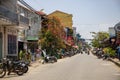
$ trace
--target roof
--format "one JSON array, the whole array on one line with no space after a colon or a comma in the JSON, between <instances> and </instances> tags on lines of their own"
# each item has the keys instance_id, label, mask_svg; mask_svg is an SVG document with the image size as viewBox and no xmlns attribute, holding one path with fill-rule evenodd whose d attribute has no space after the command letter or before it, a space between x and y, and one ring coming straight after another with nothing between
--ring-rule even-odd
<instances>
[{"instance_id":1,"label":"roof","mask_svg":"<svg viewBox=\"0 0 120 80\"><path fill-rule=\"evenodd\" d=\"M44 12L40 11L36 11L37 14L42 15L46 15Z\"/></svg>"},{"instance_id":2,"label":"roof","mask_svg":"<svg viewBox=\"0 0 120 80\"><path fill-rule=\"evenodd\" d=\"M49 14L50 15L57 12L69 15L73 15L71 14L70 14L57 10Z\"/></svg>"},{"instance_id":3,"label":"roof","mask_svg":"<svg viewBox=\"0 0 120 80\"><path fill-rule=\"evenodd\" d=\"M33 9L30 6L28 7L28 6L25 6L28 5L26 2L25 4L21 3L20 1L17 1L17 3L19 6L23 7L24 9L27 9L28 11L35 12L35 10ZM25 5L25 4L27 4Z\"/></svg>"}]
</instances>

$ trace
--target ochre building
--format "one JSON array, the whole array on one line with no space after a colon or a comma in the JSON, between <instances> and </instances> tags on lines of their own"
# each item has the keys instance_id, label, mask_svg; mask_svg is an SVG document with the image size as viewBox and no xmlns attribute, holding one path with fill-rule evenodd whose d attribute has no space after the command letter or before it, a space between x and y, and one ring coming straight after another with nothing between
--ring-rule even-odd
<instances>
[{"instance_id":1,"label":"ochre building","mask_svg":"<svg viewBox=\"0 0 120 80\"><path fill-rule=\"evenodd\" d=\"M54 17L52 16L59 18L61 23L64 27L70 27L68 28L72 29L73 21L72 20L72 16L73 18L72 14L70 14L60 11L57 10L48 15L48 17Z\"/></svg>"}]
</instances>

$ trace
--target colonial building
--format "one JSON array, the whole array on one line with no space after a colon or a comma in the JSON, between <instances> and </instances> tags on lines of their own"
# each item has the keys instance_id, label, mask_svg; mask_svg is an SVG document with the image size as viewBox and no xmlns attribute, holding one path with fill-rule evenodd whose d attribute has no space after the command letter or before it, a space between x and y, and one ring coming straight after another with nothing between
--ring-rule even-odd
<instances>
[{"instance_id":1,"label":"colonial building","mask_svg":"<svg viewBox=\"0 0 120 80\"><path fill-rule=\"evenodd\" d=\"M71 46L72 45L74 45L73 30L73 26L72 28L73 23L72 18L73 17L72 14L70 14L60 11L57 10L48 15L48 17L57 17L60 21L65 30L66 33L65 38L65 43ZM75 31L75 27L74 30ZM76 32L74 32L74 33L75 33Z\"/></svg>"},{"instance_id":2,"label":"colonial building","mask_svg":"<svg viewBox=\"0 0 120 80\"><path fill-rule=\"evenodd\" d=\"M30 49L34 54L35 49L39 48L38 47L39 34L41 27L41 15L36 12L36 10L35 10L25 2L22 0L20 0L18 4L18 8L19 14L24 16L28 18L29 18L30 22L29 20L29 28L25 29L21 30L23 29L19 29L19 33L18 44L19 42L18 49L19 49L18 52L21 50L26 49Z\"/></svg>"},{"instance_id":3,"label":"colonial building","mask_svg":"<svg viewBox=\"0 0 120 80\"><path fill-rule=\"evenodd\" d=\"M18 29L21 28L27 28L29 25L29 19L27 17L23 16L18 13L17 2L17 0L1 0L0 3L0 59L4 57L9 56L16 57L18 54L18 39L17 41Z\"/></svg>"}]
</instances>

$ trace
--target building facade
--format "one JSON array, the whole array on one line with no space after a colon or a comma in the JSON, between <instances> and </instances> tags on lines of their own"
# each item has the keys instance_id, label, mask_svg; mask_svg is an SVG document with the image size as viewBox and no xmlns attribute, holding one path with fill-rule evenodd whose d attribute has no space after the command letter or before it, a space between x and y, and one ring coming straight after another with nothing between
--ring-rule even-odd
<instances>
[{"instance_id":1,"label":"building facade","mask_svg":"<svg viewBox=\"0 0 120 80\"><path fill-rule=\"evenodd\" d=\"M60 11L57 10L48 15L48 17L56 17L60 20L61 24L64 28L66 34L65 37L65 43L69 45L70 46L74 45L73 31L73 26L72 28L73 23L72 18L73 17L72 14L70 14Z\"/></svg>"},{"instance_id":2,"label":"building facade","mask_svg":"<svg viewBox=\"0 0 120 80\"><path fill-rule=\"evenodd\" d=\"M109 27L109 33L110 37L112 37L116 36L115 30L114 27Z\"/></svg>"},{"instance_id":3,"label":"building facade","mask_svg":"<svg viewBox=\"0 0 120 80\"><path fill-rule=\"evenodd\" d=\"M120 22L118 23L114 26L116 39L116 44L120 44Z\"/></svg>"},{"instance_id":4,"label":"building facade","mask_svg":"<svg viewBox=\"0 0 120 80\"><path fill-rule=\"evenodd\" d=\"M28 27L29 25L29 19L23 16L18 14L17 9L17 0L1 0L0 3L0 59L4 57L9 56L16 57L18 54L18 44L17 40L18 36L17 37L18 33L18 29L21 28Z\"/></svg>"},{"instance_id":5,"label":"building facade","mask_svg":"<svg viewBox=\"0 0 120 80\"><path fill-rule=\"evenodd\" d=\"M73 27L73 37L76 38L76 33L77 35L76 31L76 27Z\"/></svg>"},{"instance_id":6,"label":"building facade","mask_svg":"<svg viewBox=\"0 0 120 80\"><path fill-rule=\"evenodd\" d=\"M18 44L18 52L21 50L26 49L24 50L30 49L32 53L33 52L34 54L35 48L36 50L39 46L38 47L39 33L41 29L41 15L40 15L35 11L37 10L35 10L25 2L22 0L20 2L19 0L18 7L19 14L20 14L28 18L29 20L29 27L25 29L22 30L21 28L19 31L20 35L19 33Z\"/></svg>"}]
</instances>

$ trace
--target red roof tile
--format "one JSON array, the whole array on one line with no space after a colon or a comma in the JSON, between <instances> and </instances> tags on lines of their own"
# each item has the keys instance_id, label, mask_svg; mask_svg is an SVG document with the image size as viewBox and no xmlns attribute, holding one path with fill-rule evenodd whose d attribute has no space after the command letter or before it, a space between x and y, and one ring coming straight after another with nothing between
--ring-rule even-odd
<instances>
[{"instance_id":1,"label":"red roof tile","mask_svg":"<svg viewBox=\"0 0 120 80\"><path fill-rule=\"evenodd\" d=\"M42 15L46 15L44 12L40 11L36 11L37 14Z\"/></svg>"}]
</instances>

